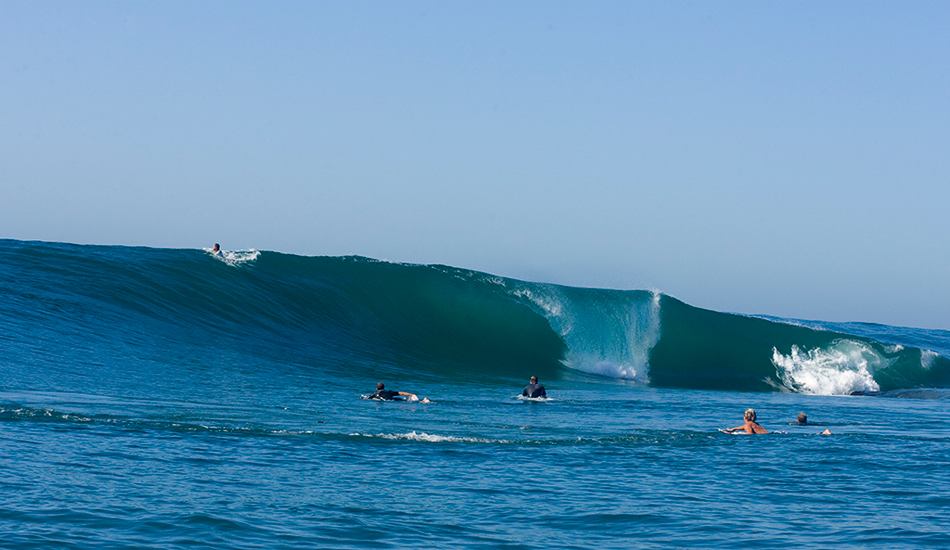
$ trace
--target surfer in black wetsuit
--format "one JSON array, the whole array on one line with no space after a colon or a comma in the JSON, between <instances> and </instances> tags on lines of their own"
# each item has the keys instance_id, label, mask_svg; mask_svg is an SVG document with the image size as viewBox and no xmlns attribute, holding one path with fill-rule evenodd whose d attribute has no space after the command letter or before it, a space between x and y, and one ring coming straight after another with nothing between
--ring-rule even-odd
<instances>
[{"instance_id":1,"label":"surfer in black wetsuit","mask_svg":"<svg viewBox=\"0 0 950 550\"><path fill-rule=\"evenodd\" d=\"M399 396L404 396L408 397L410 401L419 401L418 397L414 394L400 391L386 390L383 382L378 382L376 392L369 396L368 399L391 401L399 401L403 400ZM422 403L429 403L430 401L426 397L421 400Z\"/></svg>"},{"instance_id":2,"label":"surfer in black wetsuit","mask_svg":"<svg viewBox=\"0 0 950 550\"><path fill-rule=\"evenodd\" d=\"M537 376L531 376L529 385L526 386L523 391L522 396L525 396L533 398L537 398L541 397L546 398L546 392L544 387L539 384Z\"/></svg>"}]
</instances>

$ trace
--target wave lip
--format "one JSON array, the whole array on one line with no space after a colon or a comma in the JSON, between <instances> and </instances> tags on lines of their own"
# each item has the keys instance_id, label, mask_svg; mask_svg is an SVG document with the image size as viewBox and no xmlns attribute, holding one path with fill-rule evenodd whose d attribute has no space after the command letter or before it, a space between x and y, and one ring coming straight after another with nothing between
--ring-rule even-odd
<instances>
[{"instance_id":1,"label":"wave lip","mask_svg":"<svg viewBox=\"0 0 950 550\"><path fill-rule=\"evenodd\" d=\"M570 369L613 378L626 379L649 383L649 357L652 349L660 338L660 293L647 291L615 291L572 288L541 284L521 287L512 293L530 300L568 347L560 363Z\"/></svg>"}]
</instances>

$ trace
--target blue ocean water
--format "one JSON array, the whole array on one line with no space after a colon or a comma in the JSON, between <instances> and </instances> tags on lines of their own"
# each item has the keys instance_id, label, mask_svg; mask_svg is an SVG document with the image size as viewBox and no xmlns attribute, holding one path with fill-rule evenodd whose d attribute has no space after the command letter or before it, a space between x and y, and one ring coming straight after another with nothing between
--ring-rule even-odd
<instances>
[{"instance_id":1,"label":"blue ocean water","mask_svg":"<svg viewBox=\"0 0 950 550\"><path fill-rule=\"evenodd\" d=\"M776 548L781 547L914 548L950 546L950 467L950 334L946 331L752 317L702 310L656 292L573 288L520 281L448 267L395 264L360 258L301 257L270 252L232 251L217 259L205 251L91 246L0 240L0 548L392 548L410 545L440 548ZM378 382L431 399L430 403L366 401ZM718 429L737 426L750 406L771 435L724 435ZM552 399L534 402L517 397L530 375L538 375ZM808 425L794 423L798 412L808 413Z\"/></svg>"}]
</instances>

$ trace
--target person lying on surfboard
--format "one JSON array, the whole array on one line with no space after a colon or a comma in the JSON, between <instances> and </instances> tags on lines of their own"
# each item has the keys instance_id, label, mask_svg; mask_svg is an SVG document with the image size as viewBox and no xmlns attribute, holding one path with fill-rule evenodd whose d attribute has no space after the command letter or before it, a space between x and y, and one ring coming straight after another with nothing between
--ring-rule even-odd
<instances>
[{"instance_id":1,"label":"person lying on surfboard","mask_svg":"<svg viewBox=\"0 0 950 550\"><path fill-rule=\"evenodd\" d=\"M797 414L797 424L803 426L808 424L807 416L804 412ZM831 435L830 429L826 429L819 435Z\"/></svg>"},{"instance_id":2,"label":"person lying on surfboard","mask_svg":"<svg viewBox=\"0 0 950 550\"><path fill-rule=\"evenodd\" d=\"M752 409L747 409L743 415L744 421L744 425L724 430L722 431L729 433L742 430L749 434L765 434L769 433L768 431L756 422L756 412Z\"/></svg>"},{"instance_id":3,"label":"person lying on surfboard","mask_svg":"<svg viewBox=\"0 0 950 550\"><path fill-rule=\"evenodd\" d=\"M368 399L382 400L387 401L401 401L402 399L396 396L407 396L409 401L419 401L419 398L414 394L406 392L389 390L385 389L384 383L378 382L376 392L369 396ZM420 401L423 403L429 403L428 398L424 398Z\"/></svg>"}]
</instances>

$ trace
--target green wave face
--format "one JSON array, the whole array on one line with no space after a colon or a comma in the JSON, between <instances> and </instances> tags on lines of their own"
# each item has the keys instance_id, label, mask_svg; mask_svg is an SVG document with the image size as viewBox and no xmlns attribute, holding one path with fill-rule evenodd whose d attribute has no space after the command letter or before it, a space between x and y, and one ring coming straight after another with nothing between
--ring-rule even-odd
<instances>
[{"instance_id":1,"label":"green wave face","mask_svg":"<svg viewBox=\"0 0 950 550\"><path fill-rule=\"evenodd\" d=\"M205 384L222 353L258 370L263 383L274 370L295 369L330 385L394 376L468 384L521 383L532 374L550 380L582 376L633 381L659 387L842 394L926 387L950 388L950 360L931 349L950 350L950 336L938 331L899 337L897 328L881 327L873 337L700 309L656 292L576 288L521 281L451 267L397 264L356 257L303 257L272 252L232 251L216 258L205 251L68 245L0 240L0 315L6 360L32 368L40 364L76 383L81 375L74 365L89 363L116 379L135 380L137 369L164 369L177 384Z\"/></svg>"}]
</instances>

